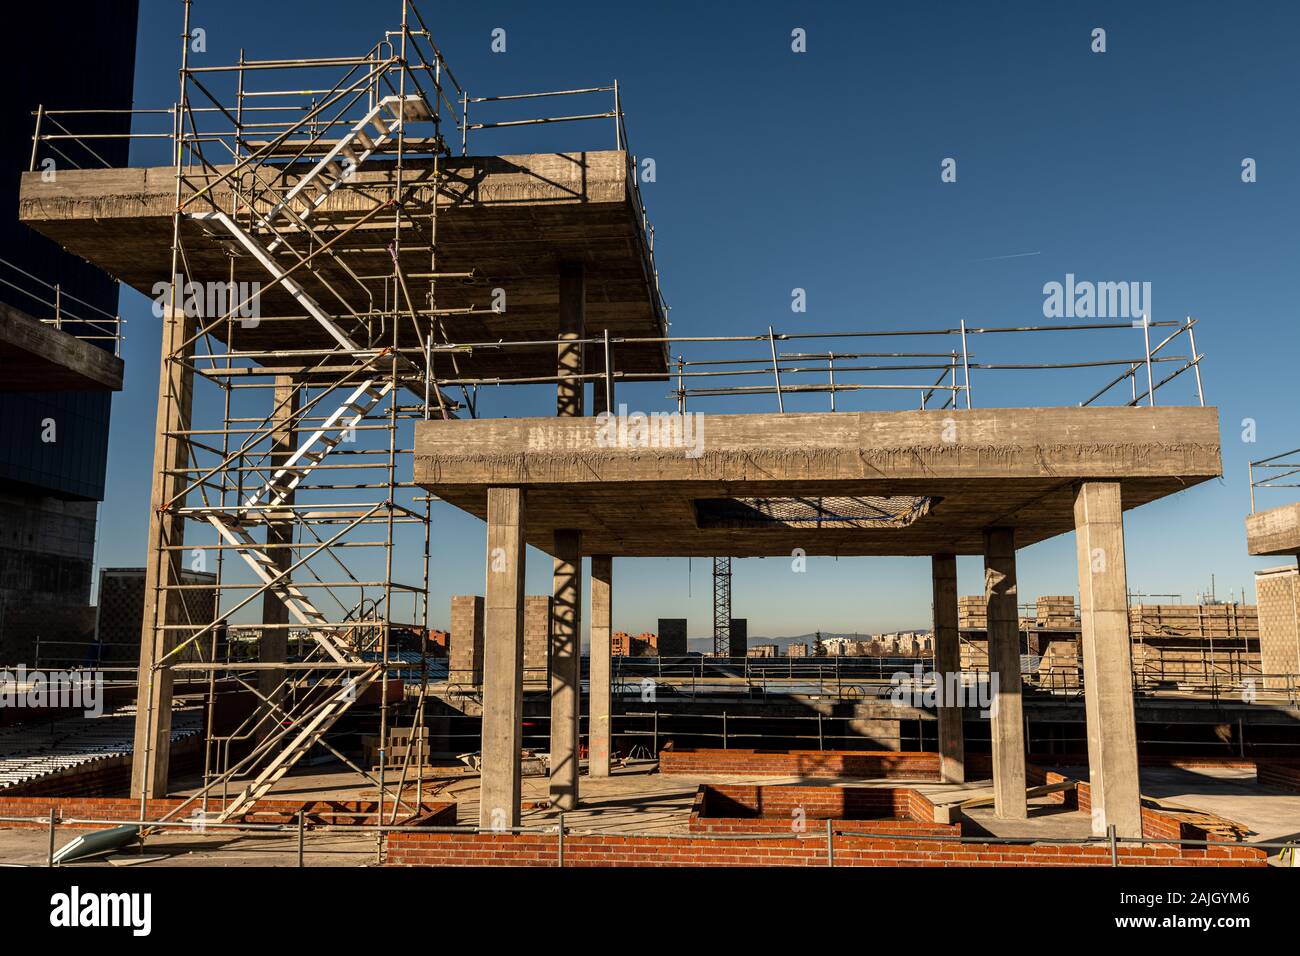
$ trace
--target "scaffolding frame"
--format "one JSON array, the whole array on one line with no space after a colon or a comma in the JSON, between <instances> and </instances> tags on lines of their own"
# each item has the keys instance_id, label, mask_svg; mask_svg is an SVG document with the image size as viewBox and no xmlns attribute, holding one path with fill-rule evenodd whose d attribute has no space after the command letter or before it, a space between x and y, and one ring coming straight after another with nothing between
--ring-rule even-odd
<instances>
[{"instance_id":1,"label":"scaffolding frame","mask_svg":"<svg viewBox=\"0 0 1300 956\"><path fill-rule=\"evenodd\" d=\"M458 82L413 0L400 0L400 21L362 55L252 60L241 50L236 64L197 65L190 62L192 0L183 0L178 100L170 108L93 111L37 108L29 170L49 162L111 166L94 147L101 138L125 138L168 148L176 192L164 333L141 663L137 673L141 700L133 782L145 820L148 798L166 787L165 744L173 675L202 679L207 711L202 788L166 818L192 807L207 816L212 797L222 795L219 821L239 817L309 750L320 745L379 788L379 817L419 807L402 796L410 777L409 752L394 788L386 777L385 750L392 727L389 675L413 670L411 661L391 657L397 633L415 633L426 687L431 497L400 477L398 464L410 461L414 421L476 411L477 384L461 375L445 318L497 313L497 307L439 308L438 284L475 275L440 271L437 240L439 198L449 194L443 161L455 153L443 131L459 130L461 155L467 155L470 131L587 120L612 121L615 147L624 152L646 286L661 333L668 334L668 307L660 292L650 224L630 151L618 85L475 98ZM379 760L374 777L328 743L325 732L372 687L378 688ZM501 102L612 93L612 109L580 114L470 123L467 114ZM373 155L388 161L374 208L332 224L312 215L335 195L364 189L352 175ZM254 613L263 604L259 643L282 641L286 652L254 663L226 636L231 616ZM187 558L195 569L215 565L216 610L211 621L190 618L181 566ZM190 265L195 244L217 244L230 259L229 278L214 300ZM291 308L255 317L254 325L275 330L278 341L240 335L261 293L273 288L292 298ZM236 727L216 730L223 695L252 694L256 706ZM265 282L250 295L234 279L237 256L261 264ZM356 264L359 252L379 250L393 265L372 275ZM127 134L102 132L103 113L124 114L134 127ZM416 556L413 580L402 579L394 556L404 547ZM422 728L424 689L414 707L413 735ZM403 251L420 258L420 269L404 268ZM309 274L317 285L315 297L300 280ZM299 654L287 654L289 637L298 638Z\"/></svg>"},{"instance_id":2,"label":"scaffolding frame","mask_svg":"<svg viewBox=\"0 0 1300 956\"><path fill-rule=\"evenodd\" d=\"M778 333L743 336L671 336L634 155L629 150L619 85L473 98L455 78L413 0L400 0L402 21L360 56L257 60L195 67L189 62L191 0L185 0L178 99L171 109L121 111L171 125L168 132L131 131L130 137L169 142L176 185L167 316L181 331L165 341L161 375L156 490L164 489L151 526L144 643L158 650L139 669L144 776L160 759L151 742L170 719L144 691L175 672L205 677L208 715L202 788L167 817L222 796L220 819L236 817L310 749L321 745L378 787L381 817L419 808L405 799L409 767L390 785L384 751L392 728L389 675L413 666L392 656L395 634L414 630L426 673L432 497L399 476L398 464L414 451L404 437L417 421L476 412L478 388L500 385L586 382L605 387L610 412L618 381L664 380L665 375L617 370L613 346L655 344L668 356L672 344L741 343L761 352L732 359L675 360L675 399L684 413L688 398L775 395L781 412L789 395L824 392L837 412L837 395L881 389L916 393L921 408L972 408L972 371L1120 367L1120 375L1080 405L1091 405L1128 380L1132 406L1155 403L1157 389L1191 369L1203 404L1193 321L1079 325ZM454 154L443 131L459 130L462 156L471 131L578 121L612 122L616 147L627 154L629 195L640 226L645 280L664 334L654 337L594 336L503 342L457 342L442 320L468 311L438 308L438 283L465 277L440 270L436 232L444 160ZM1020 364L977 363L969 339L1006 333L1094 331L1137 327L1145 340L1141 358ZM597 371L525 377L461 375L455 358L472 350L553 349L586 345L605 362ZM305 345L242 345L248 299L233 282L236 255L261 262L268 281L302 307L298 312L257 317L259 323L312 330ZM259 601L284 606L284 620L262 620L262 636L295 636L308 647L293 660L250 663L232 652L227 622ZM380 758L376 777L351 762L325 739L329 726L377 685ZM335 193L359 188L350 173L375 153L391 161L382 200L338 227L320 223L313 213ZM215 312L194 306L187 292L193 243L218 243L231 258L229 295ZM523 120L469 122L469 115L504 101L612 94L613 109ZM778 343L888 336L937 336L950 348L924 352L867 352L855 347L781 353ZM182 619L185 557L202 565L215 562L217 611L212 622ZM97 137L68 131L75 111L37 109L31 169L41 149ZM393 269L377 276L353 267L350 238L382 235ZM215 733L221 696L251 694L258 706L227 732ZM432 174L433 201L417 198L407 165L418 158ZM901 372L926 374L921 381L879 384L848 378ZM414 581L399 576L394 552L409 545L416 556ZM427 273L403 270L403 248L427 255ZM329 297L313 298L296 279L311 272ZM1191 355L1171 356L1162 350L1186 334ZM421 728L426 680L415 708L412 734ZM1150 328L1175 330L1152 348ZM408 134L419 123L433 128L427 136ZM186 540L186 527L202 529L203 538ZM139 788L142 820L150 793ZM1177 366L1157 381L1162 362Z\"/></svg>"}]
</instances>

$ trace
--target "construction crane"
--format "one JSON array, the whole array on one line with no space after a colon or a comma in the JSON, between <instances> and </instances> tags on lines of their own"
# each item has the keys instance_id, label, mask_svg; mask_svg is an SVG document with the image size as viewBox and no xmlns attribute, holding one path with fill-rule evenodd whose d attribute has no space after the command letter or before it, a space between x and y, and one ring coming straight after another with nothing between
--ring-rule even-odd
<instances>
[{"instance_id":1,"label":"construction crane","mask_svg":"<svg viewBox=\"0 0 1300 956\"><path fill-rule=\"evenodd\" d=\"M731 557L713 557L713 597L714 617L713 652L715 657L730 657L731 617Z\"/></svg>"}]
</instances>

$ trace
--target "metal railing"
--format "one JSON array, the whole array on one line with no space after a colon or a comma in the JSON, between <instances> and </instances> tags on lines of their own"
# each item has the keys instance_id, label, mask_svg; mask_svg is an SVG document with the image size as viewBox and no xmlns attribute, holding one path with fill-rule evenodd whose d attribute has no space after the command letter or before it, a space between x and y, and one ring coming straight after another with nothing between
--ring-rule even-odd
<instances>
[{"instance_id":1,"label":"metal railing","mask_svg":"<svg viewBox=\"0 0 1300 956\"><path fill-rule=\"evenodd\" d=\"M61 283L51 283L5 259L0 258L0 284L23 295L24 310L42 323L68 333L81 340L94 343L111 342L113 355L119 356L123 335L122 329L125 322L118 314L107 311L63 289Z\"/></svg>"},{"instance_id":2,"label":"metal railing","mask_svg":"<svg viewBox=\"0 0 1300 956\"><path fill-rule=\"evenodd\" d=\"M283 851L294 855L298 868L306 865L308 833L376 837L376 860L382 862L387 848L385 837L391 834L449 834L506 836L555 835L557 868L565 865L564 841L569 836L729 842L740 841L797 841L814 843L825 847L825 866L835 867L835 838L942 844L1018 846L1042 845L1086 847L1109 846L1111 867L1121 867L1121 846L1158 846L1203 849L1251 848L1265 851L1266 858L1274 851L1294 850L1296 844L1282 841L1237 842L1221 840L1118 836L1112 824L1106 836L1073 837L934 834L909 833L903 838L896 832L871 832L871 821L829 820L803 830L738 832L680 831L652 833L634 829L575 827L566 823L564 812L551 825L507 827L402 825L398 824L307 824L301 811L293 824L225 823L145 819L143 814L134 818L60 816L53 806L47 816L0 816L0 822L45 826L48 834L45 867L55 867L58 827L86 827L137 826L145 830L195 832L200 827L214 832L216 851L231 847L234 841L219 838L223 835L291 835L296 838ZM338 853L333 844L327 852Z\"/></svg>"},{"instance_id":3,"label":"metal railing","mask_svg":"<svg viewBox=\"0 0 1300 956\"><path fill-rule=\"evenodd\" d=\"M1289 481L1285 479L1296 479L1300 474L1300 460L1294 456L1300 456L1300 447L1275 455L1248 463L1248 477L1250 488L1250 502L1252 515L1256 510L1256 488L1300 488L1300 480ZM1262 473L1261 477L1256 477L1256 469Z\"/></svg>"},{"instance_id":4,"label":"metal railing","mask_svg":"<svg viewBox=\"0 0 1300 956\"><path fill-rule=\"evenodd\" d=\"M462 134L461 155L468 155L470 131L513 128L572 122L613 121L614 149L624 153L625 177L638 227L645 278L652 294L662 334L668 335L670 309L663 297L655 257L655 229L648 216L640 187L641 176L638 158L630 150L618 79L609 85L577 89L480 97L471 97L462 91L460 130ZM613 99L609 110L553 116L541 116L473 123L469 122L470 108L558 97L602 95L610 94Z\"/></svg>"}]
</instances>

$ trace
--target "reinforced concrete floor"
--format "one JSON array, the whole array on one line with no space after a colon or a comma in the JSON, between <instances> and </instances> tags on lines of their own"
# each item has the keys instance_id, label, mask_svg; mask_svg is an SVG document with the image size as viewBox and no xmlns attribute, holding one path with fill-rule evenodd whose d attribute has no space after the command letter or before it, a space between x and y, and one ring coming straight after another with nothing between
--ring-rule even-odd
<instances>
[{"instance_id":1,"label":"reinforced concrete floor","mask_svg":"<svg viewBox=\"0 0 1300 956\"><path fill-rule=\"evenodd\" d=\"M798 784L824 786L908 786L923 792L935 803L958 802L991 792L989 780L953 785L924 782L727 775L701 777L660 775L651 761L619 769L608 779L581 778L582 809L564 814L567 827L588 830L614 830L646 834L686 832L693 797L701 783ZM1250 771L1143 768L1142 785L1146 795L1212 812L1239 821L1257 832L1254 840L1300 839L1300 795L1255 787ZM172 833L150 839L144 854L163 856L139 866L296 866L297 841L294 833L219 835L211 833ZM1084 839L1090 832L1089 816L1040 798L1031 800L1028 821L996 820L991 807L967 810L970 836L1061 838ZM281 798L373 798L374 786L336 765L308 766L278 782L270 796ZM375 836L308 831L305 842L306 866L368 866L378 862ZM425 800L455 800L459 824L478 822L478 776L455 770L444 778L425 781ZM0 829L0 865L44 865L49 846L46 831ZM553 826L557 813L546 807L548 782L543 776L523 778L523 826ZM58 833L57 846L68 842L75 834L69 830ZM106 860L71 865L106 866ZM194 786L182 786L178 793L193 793Z\"/></svg>"}]
</instances>

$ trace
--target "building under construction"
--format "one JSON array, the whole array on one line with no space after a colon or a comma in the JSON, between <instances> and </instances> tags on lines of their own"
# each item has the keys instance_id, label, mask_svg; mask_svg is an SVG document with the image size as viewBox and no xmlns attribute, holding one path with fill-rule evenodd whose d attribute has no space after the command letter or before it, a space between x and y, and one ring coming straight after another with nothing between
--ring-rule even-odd
<instances>
[{"instance_id":1,"label":"building under construction","mask_svg":"<svg viewBox=\"0 0 1300 956\"><path fill-rule=\"evenodd\" d=\"M88 163L43 177L44 162L93 142L79 110L39 109L18 209L20 221L156 303L163 331L138 670L115 672L135 734L97 779L106 791L130 781L119 810L156 844L175 840L178 826L354 826L388 863L636 863L671 851L683 862L754 862L743 833L784 862L845 865L946 860L965 845L995 863L1041 854L1058 863L1213 861L1262 866L1277 849L1247 845L1242 828L1208 809L1167 808L1140 791L1140 761L1218 760L1281 790L1300 788L1287 745L1300 709L1296 679L1241 664L1258 633L1237 624L1175 675L1134 681L1134 642L1149 616L1130 608L1122 514L1222 476L1218 412L1206 403L1194 320L830 332L759 330L741 337L671 329L618 82L560 91L476 95L461 81L416 4L400 0L400 18L355 56L196 63L190 57L189 1L175 105L129 112L139 153L167 148L170 160L143 167ZM881 658L746 656L754 619L732 617L733 558L802 556L929 556L933 587L932 674L957 676L946 695ZM715 563L711 655L688 654L686 622L665 617L634 659L615 626L616 558L705 557ZM433 508L455 508L485 521L484 593L453 598L449 650L428 638ZM1079 604L1046 597L1035 624L1021 621L1016 551L1072 531L1077 536ZM1099 379L1066 405L986 408L974 385L1029 368L1046 375L1092 371ZM481 415L480 395L528 386L555 387L554 413L501 419ZM600 132L604 150L527 153L530 129L557 122ZM1100 338L1125 357L1024 362L1017 343ZM666 412L627 415L616 400L621 385L662 381L675 402ZM65 782L0 793L0 814L27 801L78 796ZM986 593L959 601L956 560L983 557ZM526 582L526 547L553 558L550 581ZM810 834L787 832L791 806L826 824ZM773 411L728 414L726 401L758 397ZM487 132L520 152L480 153ZM1074 812L1045 818L1033 811L1049 802ZM1241 700L1240 688L1259 677L1261 697ZM813 396L825 411L786 409ZM642 827L647 799L664 807Z\"/></svg>"}]
</instances>

